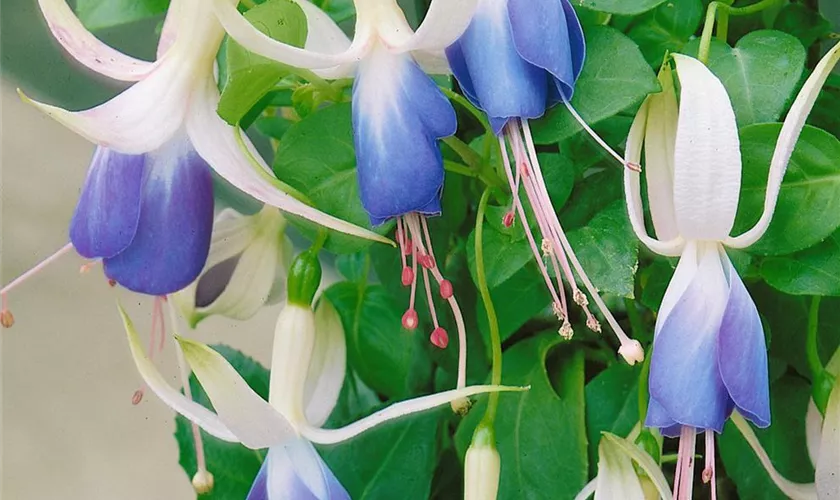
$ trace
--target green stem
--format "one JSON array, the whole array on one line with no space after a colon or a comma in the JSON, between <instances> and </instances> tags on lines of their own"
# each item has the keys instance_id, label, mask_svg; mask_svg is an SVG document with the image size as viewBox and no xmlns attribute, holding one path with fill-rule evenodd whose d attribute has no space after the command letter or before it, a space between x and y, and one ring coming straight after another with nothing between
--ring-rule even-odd
<instances>
[{"instance_id":1,"label":"green stem","mask_svg":"<svg viewBox=\"0 0 840 500\"><path fill-rule=\"evenodd\" d=\"M726 42L727 38L729 16L743 16L757 13L778 3L781 0L762 0L754 4L742 7L730 7L731 1L714 1L709 4L707 11L703 30L701 35L698 59L705 64L708 64L708 60L715 19L719 8L721 12L718 19L717 39Z\"/></svg>"},{"instance_id":2,"label":"green stem","mask_svg":"<svg viewBox=\"0 0 840 500\"><path fill-rule=\"evenodd\" d=\"M820 377L824 370L824 368L820 359L817 344L817 338L819 318L819 312L821 297L815 295L812 299L809 311L807 327L806 346L806 353L808 365L812 375L812 379L816 381Z\"/></svg>"},{"instance_id":3,"label":"green stem","mask_svg":"<svg viewBox=\"0 0 840 500\"><path fill-rule=\"evenodd\" d=\"M468 166L476 170L481 170L483 162L481 156L466 143L455 136L450 136L443 139L443 142L456 152Z\"/></svg>"},{"instance_id":4,"label":"green stem","mask_svg":"<svg viewBox=\"0 0 840 500\"><path fill-rule=\"evenodd\" d=\"M467 100L465 97L449 89L443 87L439 87L446 97L462 107L466 110L479 121L485 130L487 132L492 134L492 129L490 126L489 122L484 113Z\"/></svg>"},{"instance_id":5,"label":"green stem","mask_svg":"<svg viewBox=\"0 0 840 500\"><path fill-rule=\"evenodd\" d=\"M642 424L645 422L649 400L649 380L650 366L652 355L652 349L649 349L646 354L642 369L639 375L638 384L638 398L639 420Z\"/></svg>"},{"instance_id":6,"label":"green stem","mask_svg":"<svg viewBox=\"0 0 840 500\"><path fill-rule=\"evenodd\" d=\"M479 178L480 174L467 166L457 162L449 160L444 160L444 170L468 177Z\"/></svg>"},{"instance_id":7,"label":"green stem","mask_svg":"<svg viewBox=\"0 0 840 500\"><path fill-rule=\"evenodd\" d=\"M477 209L475 233L475 259L477 283L487 315L490 334L492 356L491 385L497 385L501 384L502 352L498 321L487 282L483 256L483 226L490 193L489 187L484 190ZM492 428L498 405L498 392L492 392L488 397L488 406L482 421Z\"/></svg>"},{"instance_id":8,"label":"green stem","mask_svg":"<svg viewBox=\"0 0 840 500\"><path fill-rule=\"evenodd\" d=\"M295 74L307 81L325 94L330 101L337 102L341 102L343 97L341 89L334 86L329 82L318 76L312 71L304 69L296 69Z\"/></svg>"}]
</instances>

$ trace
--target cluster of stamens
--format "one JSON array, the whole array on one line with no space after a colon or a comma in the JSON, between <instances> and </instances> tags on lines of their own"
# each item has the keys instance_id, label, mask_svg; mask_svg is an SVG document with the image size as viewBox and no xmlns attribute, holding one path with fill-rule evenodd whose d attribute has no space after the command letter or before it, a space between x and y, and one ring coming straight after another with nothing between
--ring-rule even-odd
<instances>
[{"instance_id":1,"label":"cluster of stamens","mask_svg":"<svg viewBox=\"0 0 840 500\"><path fill-rule=\"evenodd\" d=\"M163 310L163 304L168 301L165 295L154 299L152 313L152 324L150 333L148 350L149 354L149 360L153 362L156 352L161 354L165 346L166 332L165 320ZM136 406L142 401L146 388L145 384L135 391L132 397L132 404Z\"/></svg>"},{"instance_id":2,"label":"cluster of stamens","mask_svg":"<svg viewBox=\"0 0 840 500\"><path fill-rule=\"evenodd\" d=\"M399 244L402 265L401 280L402 286L411 287L409 306L402 318L402 326L410 331L416 329L419 323L418 315L415 306L418 264L423 276L423 281L430 314L434 327L430 336L430 341L436 346L442 349L447 347L449 340L448 334L445 329L440 326L434 303L430 275L437 283L439 296L446 301L454 300L454 293L452 283L444 278L438 267L433 251L427 223L425 217L413 213L397 218L396 238Z\"/></svg>"},{"instance_id":3,"label":"cluster of stamens","mask_svg":"<svg viewBox=\"0 0 840 500\"><path fill-rule=\"evenodd\" d=\"M517 217L522 221L522 226L552 300L552 309L561 325L558 332L565 340L573 337L573 331L569 317L564 279L570 289L573 302L579 306L585 315L587 328L597 333L601 333L601 324L589 308L589 297L577 286L576 275L584 285L623 345L619 351L631 364L642 359L643 355L640 345L625 334L608 310L580 264L555 213L544 182L528 123L524 120L511 120L506 127L504 135L499 138L503 162L513 197L512 207L504 216L502 222L507 227L511 227ZM520 190L524 191L539 230L539 241L531 229L520 196Z\"/></svg>"},{"instance_id":4,"label":"cluster of stamens","mask_svg":"<svg viewBox=\"0 0 840 500\"><path fill-rule=\"evenodd\" d=\"M674 486L674 498L678 500L690 499L692 495L695 460L696 434L695 428L690 426L682 426L680 436ZM715 433L711 430L705 430L705 465L700 477L704 484L709 484L711 488L711 499L716 500L715 445Z\"/></svg>"}]
</instances>

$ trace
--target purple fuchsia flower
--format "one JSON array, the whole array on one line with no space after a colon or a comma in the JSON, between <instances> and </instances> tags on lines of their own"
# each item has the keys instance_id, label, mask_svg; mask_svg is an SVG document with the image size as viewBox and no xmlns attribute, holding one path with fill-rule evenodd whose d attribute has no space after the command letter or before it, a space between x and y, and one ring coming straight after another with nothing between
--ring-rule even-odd
<instances>
[{"instance_id":1,"label":"purple fuchsia flower","mask_svg":"<svg viewBox=\"0 0 840 500\"><path fill-rule=\"evenodd\" d=\"M322 213L281 190L250 142L216 114L219 94L212 67L224 33L209 0L173 0L168 10L154 63L136 59L107 46L86 30L64 0L39 0L40 8L54 37L73 58L95 72L117 80L137 83L109 101L88 110L73 112L22 97L55 119L99 146L71 226L71 239L81 255L106 259L106 272L131 289L151 294L168 293L191 282L186 278L204 265L212 220L212 192L208 182L208 166L240 190L269 205L344 233L388 243L387 238ZM6 307L6 294L15 286L73 247L69 245L1 290L3 317L12 318ZM321 13L310 17L310 32L322 30L327 44L335 33L319 29L326 15L307 2L300 2L305 11ZM234 10L237 2L223 1Z\"/></svg>"},{"instance_id":2,"label":"purple fuchsia flower","mask_svg":"<svg viewBox=\"0 0 840 500\"><path fill-rule=\"evenodd\" d=\"M470 22L477 0L433 0L423 22L415 33L410 27L395 0L354 0L357 15L355 34L352 44L328 17L306 2L299 2L312 23L318 21L318 30L310 30L309 36L322 38L312 44L313 50L300 49L271 39L256 29L226 0L213 0L219 19L231 37L251 51L285 64L314 70L326 78L356 77L353 88L353 126L361 201L374 226L392 219L397 221L396 238L401 248L403 285L411 287L410 304L402 320L404 328L413 329L420 323L414 306L419 270L422 274L434 328L429 339L441 349L448 345L448 334L439 324L432 300L432 279L440 296L448 301L457 324L459 340L459 365L458 388L466 384L466 337L463 319L450 282L444 278L434 256L426 218L440 214L444 173L442 157L438 145L439 139L454 134L458 123L452 106L423 69L431 73L449 72L442 50L457 39Z\"/></svg>"},{"instance_id":3,"label":"purple fuchsia flower","mask_svg":"<svg viewBox=\"0 0 840 500\"><path fill-rule=\"evenodd\" d=\"M670 68L666 66L659 75L663 91L647 98L636 117L627 140L627 161L639 162L644 141L648 201L657 238L650 237L645 229L638 172L625 171L625 189L631 222L638 237L651 250L662 255L681 257L657 315L649 381L650 401L645 425L658 428L667 436L681 438L674 492L678 499L690 498L696 431L706 431L706 466L703 476L705 481L714 480L714 432L721 432L733 409L761 428L770 425L769 392L765 340L761 321L752 299L725 252L725 247L746 248L765 233L773 214L784 172L807 116L826 77L840 56L840 46L834 48L819 64L795 100L784 122L771 163L763 215L753 228L738 236L730 236L737 209L741 184L741 156L735 115L723 84L700 61L684 55L674 55L681 89L679 108Z\"/></svg>"},{"instance_id":4,"label":"purple fuchsia flower","mask_svg":"<svg viewBox=\"0 0 840 500\"><path fill-rule=\"evenodd\" d=\"M578 261L554 210L544 182L529 126L529 120L541 117L548 108L562 101L577 120L606 149L624 163L582 120L569 103L585 57L585 44L582 29L569 0L481 0L469 26L460 38L447 48L446 53L453 72L467 98L488 115L492 129L498 136L506 173L513 196L514 209L505 216L504 224L510 226L518 215L546 285L552 297L552 307L562 324L558 332L566 338L571 338L572 332L563 280L565 276L573 300L586 314L588 328L600 333L600 323L589 309L589 297L576 286L575 272L621 341L620 353L631 365L643 359L643 351L638 343L627 336L610 313ZM538 240L526 222L525 210L520 195L520 187L524 190L541 232Z\"/></svg>"}]
</instances>

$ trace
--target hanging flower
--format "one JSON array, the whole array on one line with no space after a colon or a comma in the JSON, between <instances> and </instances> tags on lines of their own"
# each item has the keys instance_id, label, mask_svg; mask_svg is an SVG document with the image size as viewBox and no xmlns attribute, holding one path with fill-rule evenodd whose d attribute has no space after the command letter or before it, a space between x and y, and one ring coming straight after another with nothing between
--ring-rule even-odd
<instances>
[{"instance_id":1,"label":"hanging flower","mask_svg":"<svg viewBox=\"0 0 840 500\"><path fill-rule=\"evenodd\" d=\"M401 248L402 284L411 287L410 304L402 319L402 326L413 331L419 324L415 303L419 262L433 325L430 340L436 347L445 348L449 340L448 332L439 325L433 301L432 278L441 298L447 300L453 312L459 336L459 366L457 388L466 385L466 336L463 319L450 282L443 277L433 252L426 216L440 215L444 172L439 140L455 133L457 125L454 109L436 85L420 66L434 73L448 72L442 50L455 41L467 26L477 0L433 0L423 22L416 32L411 29L395 0L355 0L356 14L355 37L351 43L325 14L306 2L299 2L318 31L310 31L310 36L321 36L321 41L312 44L313 50L300 49L271 39L255 29L228 0L213 0L216 12L229 35L248 50L288 65L315 70L321 76L328 78L355 77L352 100L354 137L361 201L374 226L395 218L397 222L396 238Z\"/></svg>"},{"instance_id":2,"label":"hanging flower","mask_svg":"<svg viewBox=\"0 0 840 500\"><path fill-rule=\"evenodd\" d=\"M291 261L291 243L285 233L286 221L277 209L267 205L255 215L243 215L232 209L226 209L219 213L214 223L209 255L207 262L199 277L190 285L172 296L181 313L193 329L203 318L216 314L235 319L243 320L251 317L264 305L282 300L285 290L286 273Z\"/></svg>"},{"instance_id":3,"label":"hanging flower","mask_svg":"<svg viewBox=\"0 0 840 500\"><path fill-rule=\"evenodd\" d=\"M623 162L587 125L569 104L585 58L585 43L581 27L573 8L568 0L480 0L470 25L460 38L447 48L446 53L453 72L467 98L488 115L493 132L498 135L503 162L513 197L513 209L504 217L504 224L511 227L517 214L552 299L552 307L561 324L558 333L569 339L573 334L563 282L565 276L573 301L585 312L587 328L599 333L602 327L589 308L589 298L577 287L575 272L622 343L619 353L631 364L643 359L642 346L627 336L610 313L577 258L555 213L543 179L528 121L542 116L548 108L562 100L573 115L600 144ZM538 238L532 233L520 195L520 186L524 190L540 231Z\"/></svg>"},{"instance_id":4,"label":"hanging flower","mask_svg":"<svg viewBox=\"0 0 840 500\"><path fill-rule=\"evenodd\" d=\"M627 141L627 161L639 162L644 140L649 203L657 239L648 235L643 222L639 175L629 171L625 173L625 187L630 218L636 234L654 253L681 257L657 315L650 375L650 404L645 424L659 429L667 436L681 435L677 478L674 490L678 498L690 498L696 429L706 431L706 466L703 480L714 481L714 437L734 409L762 428L770 424L767 360L763 328L755 306L723 247L745 248L763 236L772 217L784 172L807 116L826 77L840 55L840 45L823 58L795 100L783 126L770 167L764 212L756 226L738 237L730 236L738 204L741 180L741 156L734 112L723 84L698 60L682 55L674 55L681 88L679 108L669 67L665 67L659 76L664 91L648 98L636 116Z\"/></svg>"},{"instance_id":5,"label":"hanging flower","mask_svg":"<svg viewBox=\"0 0 840 500\"><path fill-rule=\"evenodd\" d=\"M668 483L657 463L644 451L631 441L607 432L603 432L598 447L598 472L596 477L581 490L574 500L585 500L594 494L595 500L612 500L620 498L626 500L664 499L671 500L672 494ZM645 480L651 482L655 496L651 496L644 484ZM634 466L634 461L647 476L642 479ZM638 433L638 428L631 436Z\"/></svg>"},{"instance_id":6,"label":"hanging flower","mask_svg":"<svg viewBox=\"0 0 840 500\"><path fill-rule=\"evenodd\" d=\"M233 185L261 201L341 232L379 241L387 241L379 235L322 213L279 190L272 182L268 169L247 138L243 138L247 151L240 148L235 130L216 115L219 95L213 69L216 55L224 35L224 30L214 15L211 2L202 0L174 0L169 8L154 62L141 61L126 55L102 43L83 27L64 0L38 0L41 10L55 38L69 54L82 64L102 75L118 80L137 83L109 101L91 109L74 112L24 98L47 114L96 144L122 154L165 158L174 151L184 156L197 156ZM236 4L224 0L232 9ZM252 167L252 162L257 162L259 169Z\"/></svg>"},{"instance_id":7,"label":"hanging flower","mask_svg":"<svg viewBox=\"0 0 840 500\"><path fill-rule=\"evenodd\" d=\"M181 338L177 339L185 357L212 403L215 413L199 405L169 385L147 356L128 317L121 311L135 363L146 384L168 405L215 437L230 442L239 442L252 449L269 448L265 470L258 476L249 498L295 498L313 496L318 499L348 498L346 493L318 456L311 443L334 444L347 440L377 425L399 417L423 411L483 392L522 390L500 386L473 386L420 397L394 404L367 417L339 429L321 429L337 401L345 373L346 351L344 333L339 316L330 303L323 298L313 313L310 304L320 281L320 270L315 253L307 252L298 257L288 282L288 299L277 321L272 359L268 402L262 399L221 355L206 345Z\"/></svg>"}]
</instances>

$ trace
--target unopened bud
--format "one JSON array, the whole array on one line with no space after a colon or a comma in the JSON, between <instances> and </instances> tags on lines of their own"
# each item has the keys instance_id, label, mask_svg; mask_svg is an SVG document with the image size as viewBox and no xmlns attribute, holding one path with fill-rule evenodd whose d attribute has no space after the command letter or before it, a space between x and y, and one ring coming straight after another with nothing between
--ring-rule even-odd
<instances>
[{"instance_id":1,"label":"unopened bud","mask_svg":"<svg viewBox=\"0 0 840 500\"><path fill-rule=\"evenodd\" d=\"M440 290L439 288L440 296L444 299L448 299L452 297L454 293L453 285L449 280L443 279L440 284Z\"/></svg>"},{"instance_id":2,"label":"unopened bud","mask_svg":"<svg viewBox=\"0 0 840 500\"><path fill-rule=\"evenodd\" d=\"M619 353L627 362L631 366L638 362L644 362L644 351L638 340L630 340L622 344L618 351Z\"/></svg>"},{"instance_id":3,"label":"unopened bud","mask_svg":"<svg viewBox=\"0 0 840 500\"><path fill-rule=\"evenodd\" d=\"M441 349L445 349L448 345L449 339L448 334L444 328L440 327L436 327L432 332L430 336L430 340L432 344Z\"/></svg>"},{"instance_id":4,"label":"unopened bud","mask_svg":"<svg viewBox=\"0 0 840 500\"><path fill-rule=\"evenodd\" d=\"M15 322L14 317L10 310L4 310L0 312L0 324L4 328L11 328Z\"/></svg>"},{"instance_id":5,"label":"unopened bud","mask_svg":"<svg viewBox=\"0 0 840 500\"><path fill-rule=\"evenodd\" d=\"M211 492L214 486L214 477L208 470L200 470L193 476L192 481L193 488L199 495Z\"/></svg>"},{"instance_id":6,"label":"unopened bud","mask_svg":"<svg viewBox=\"0 0 840 500\"><path fill-rule=\"evenodd\" d=\"M471 444L466 453L465 466L465 500L495 500L497 497L500 473L500 456L495 446L492 428L481 426L476 431Z\"/></svg>"},{"instance_id":7,"label":"unopened bud","mask_svg":"<svg viewBox=\"0 0 840 500\"><path fill-rule=\"evenodd\" d=\"M413 330L417 328L418 324L418 316L416 310L412 309L408 309L402 317L402 325L405 329L409 330Z\"/></svg>"}]
</instances>

